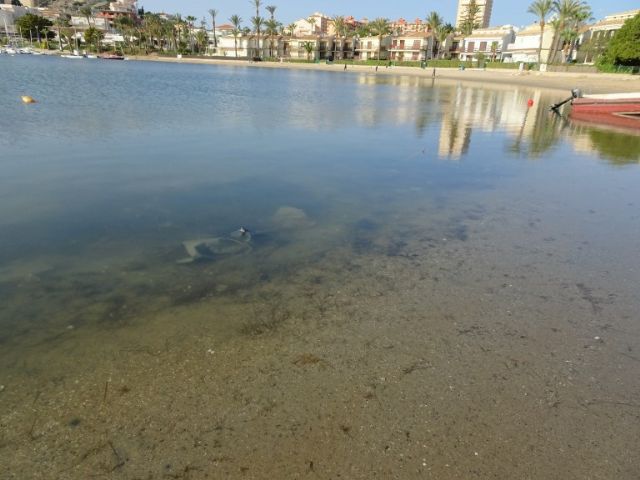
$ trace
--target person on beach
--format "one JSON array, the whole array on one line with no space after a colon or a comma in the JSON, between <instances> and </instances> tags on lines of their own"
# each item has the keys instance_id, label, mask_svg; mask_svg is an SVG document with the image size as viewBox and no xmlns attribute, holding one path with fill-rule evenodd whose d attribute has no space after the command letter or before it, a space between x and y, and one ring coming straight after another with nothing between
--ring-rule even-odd
<instances>
[{"instance_id":1,"label":"person on beach","mask_svg":"<svg viewBox=\"0 0 640 480\"><path fill-rule=\"evenodd\" d=\"M347 64L345 63L344 67L344 71L348 70L347 69Z\"/></svg>"}]
</instances>

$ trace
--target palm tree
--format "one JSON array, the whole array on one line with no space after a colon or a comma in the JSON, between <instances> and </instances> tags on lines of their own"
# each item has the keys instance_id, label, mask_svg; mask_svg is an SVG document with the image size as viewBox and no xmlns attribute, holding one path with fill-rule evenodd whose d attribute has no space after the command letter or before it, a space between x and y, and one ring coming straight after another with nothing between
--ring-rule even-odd
<instances>
[{"instance_id":1,"label":"palm tree","mask_svg":"<svg viewBox=\"0 0 640 480\"><path fill-rule=\"evenodd\" d=\"M270 46L269 49L270 58L273 58L274 36L278 35L278 29L281 24L274 19L275 18L271 18L264 23L266 31L266 33L269 37Z\"/></svg>"},{"instance_id":2,"label":"palm tree","mask_svg":"<svg viewBox=\"0 0 640 480\"><path fill-rule=\"evenodd\" d=\"M61 29L69 27L70 23L70 18L66 16L61 14L55 21L55 25L57 29L58 40L59 46L59 50L61 51L63 50L62 45L62 36Z\"/></svg>"},{"instance_id":3,"label":"palm tree","mask_svg":"<svg viewBox=\"0 0 640 480\"><path fill-rule=\"evenodd\" d=\"M89 27L93 26L91 21L93 17L93 12L91 7L87 5L86 5L81 8L80 7L79 13L85 17L87 21Z\"/></svg>"},{"instance_id":4,"label":"palm tree","mask_svg":"<svg viewBox=\"0 0 640 480\"><path fill-rule=\"evenodd\" d=\"M440 28L443 23L442 17L436 12L432 11L426 19L426 24L428 28L432 34L433 39ZM433 59L433 50L436 44L432 44L430 55Z\"/></svg>"},{"instance_id":5,"label":"palm tree","mask_svg":"<svg viewBox=\"0 0 640 480\"><path fill-rule=\"evenodd\" d=\"M219 12L215 9L209 9L208 12L212 19L213 38L214 44L214 48L217 49L218 43L217 45L216 26L216 18Z\"/></svg>"},{"instance_id":6,"label":"palm tree","mask_svg":"<svg viewBox=\"0 0 640 480\"><path fill-rule=\"evenodd\" d=\"M187 23L187 29L189 42L191 50L192 54L193 52L194 48L193 37L193 33L192 35L194 23L197 19L193 16L186 16L185 19Z\"/></svg>"},{"instance_id":7,"label":"palm tree","mask_svg":"<svg viewBox=\"0 0 640 480\"><path fill-rule=\"evenodd\" d=\"M235 51L235 57L238 58L238 51L237 38L242 32L241 28L242 18L236 14L234 14L229 19L234 28L233 29L232 33L234 37Z\"/></svg>"},{"instance_id":8,"label":"palm tree","mask_svg":"<svg viewBox=\"0 0 640 480\"><path fill-rule=\"evenodd\" d=\"M391 30L389 24L389 20L385 18L379 17L370 23L370 26L373 33L378 36L378 49L377 58L379 62L381 59L382 40L384 36L389 34Z\"/></svg>"},{"instance_id":9,"label":"palm tree","mask_svg":"<svg viewBox=\"0 0 640 480\"><path fill-rule=\"evenodd\" d=\"M554 0L553 5L553 9L557 15L554 25L556 28L556 36L549 61L552 62L555 58L560 48L560 44L563 39L561 34L568 28L577 29L581 22L591 17L591 8L582 0Z\"/></svg>"},{"instance_id":10,"label":"palm tree","mask_svg":"<svg viewBox=\"0 0 640 480\"><path fill-rule=\"evenodd\" d=\"M532 14L537 16L539 23L541 32L539 45L538 52L538 63L542 65L542 59L541 55L543 46L543 41L545 28L546 24L546 20L548 16L551 12L553 8L553 0L535 0L529 7L527 11Z\"/></svg>"},{"instance_id":11,"label":"palm tree","mask_svg":"<svg viewBox=\"0 0 640 480\"><path fill-rule=\"evenodd\" d=\"M315 49L315 46L313 42L307 41L302 44L302 46L306 52L307 54L307 61L311 61L311 55Z\"/></svg>"},{"instance_id":12,"label":"palm tree","mask_svg":"<svg viewBox=\"0 0 640 480\"><path fill-rule=\"evenodd\" d=\"M289 34L289 36L293 36L295 32L295 30L297 26L295 23L292 23L287 26L287 27Z\"/></svg>"},{"instance_id":13,"label":"palm tree","mask_svg":"<svg viewBox=\"0 0 640 480\"><path fill-rule=\"evenodd\" d=\"M311 26L312 34L315 34L316 32L315 28L317 21L315 17L309 17L307 20L307 21Z\"/></svg>"},{"instance_id":14,"label":"palm tree","mask_svg":"<svg viewBox=\"0 0 640 480\"><path fill-rule=\"evenodd\" d=\"M441 55L442 48L450 34L454 32L455 28L451 24L447 23L448 24L441 25L436 33L436 37L438 42L437 57L439 58Z\"/></svg>"},{"instance_id":15,"label":"palm tree","mask_svg":"<svg viewBox=\"0 0 640 480\"><path fill-rule=\"evenodd\" d=\"M275 11L277 10L277 6L275 6L271 5L273 6L267 6L266 9L270 14L270 18L271 20L275 20Z\"/></svg>"},{"instance_id":16,"label":"palm tree","mask_svg":"<svg viewBox=\"0 0 640 480\"><path fill-rule=\"evenodd\" d=\"M333 19L334 30L339 42L333 42L336 46L336 54L339 52L337 47L339 43L340 46L340 57L342 57L343 48L342 41L343 38L346 37L346 28L347 30L345 19L343 16L335 16Z\"/></svg>"},{"instance_id":17,"label":"palm tree","mask_svg":"<svg viewBox=\"0 0 640 480\"><path fill-rule=\"evenodd\" d=\"M264 23L263 17L258 16L254 16L251 20L254 30L257 34L256 39L256 45L257 51L255 56L258 58L261 58L261 50L260 35L261 29ZM260 0L255 0L258 1Z\"/></svg>"},{"instance_id":18,"label":"palm tree","mask_svg":"<svg viewBox=\"0 0 640 480\"><path fill-rule=\"evenodd\" d=\"M251 0L251 4L255 7L256 11L256 15L252 19L252 23L254 27L257 38L258 53L258 57L260 57L260 45L261 27L263 23L262 19L260 15L260 8L262 4L262 0ZM261 21L256 21L259 19Z\"/></svg>"}]
</instances>

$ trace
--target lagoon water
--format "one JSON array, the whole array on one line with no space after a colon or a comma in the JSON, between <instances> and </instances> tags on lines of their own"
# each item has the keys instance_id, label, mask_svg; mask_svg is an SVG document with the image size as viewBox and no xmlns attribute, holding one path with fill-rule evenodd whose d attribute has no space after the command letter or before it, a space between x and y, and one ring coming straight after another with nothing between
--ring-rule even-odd
<instances>
[{"instance_id":1,"label":"lagoon water","mask_svg":"<svg viewBox=\"0 0 640 480\"><path fill-rule=\"evenodd\" d=\"M440 478L547 478L636 479L639 471L640 285L640 136L576 124L548 113L547 106L563 97L562 92L379 75L173 64L1 56L0 61L0 449L4 478ZM184 240L236 237L240 226L253 232L247 246L185 263ZM25 93L39 100L34 106L19 103Z\"/></svg>"}]
</instances>

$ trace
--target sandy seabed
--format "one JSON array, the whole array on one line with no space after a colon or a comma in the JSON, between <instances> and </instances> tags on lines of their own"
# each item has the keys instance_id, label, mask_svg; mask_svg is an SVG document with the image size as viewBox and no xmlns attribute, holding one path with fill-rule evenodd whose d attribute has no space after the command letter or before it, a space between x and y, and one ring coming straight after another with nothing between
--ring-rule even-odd
<instances>
[{"instance_id":1,"label":"sandy seabed","mask_svg":"<svg viewBox=\"0 0 640 480\"><path fill-rule=\"evenodd\" d=\"M3 479L311 478L384 479L636 479L640 464L637 448L640 440L638 391L638 300L634 285L610 273L607 258L598 259L598 249L571 236L549 237L554 225L542 225L534 206L524 197L521 204L471 205L459 214L456 228L434 229L434 218L418 206L407 215L415 220L400 232L357 233L350 245L337 245L316 260L303 263L252 288L230 292L214 278L202 284L171 307L99 328L72 324L48 341L26 345L0 392L0 451ZM579 259L588 257L599 268L586 278Z\"/></svg>"}]
</instances>

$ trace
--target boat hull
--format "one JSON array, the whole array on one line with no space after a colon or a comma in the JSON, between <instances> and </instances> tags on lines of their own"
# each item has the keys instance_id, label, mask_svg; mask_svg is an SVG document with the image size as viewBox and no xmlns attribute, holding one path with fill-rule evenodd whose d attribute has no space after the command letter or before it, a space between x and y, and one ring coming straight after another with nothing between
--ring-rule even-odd
<instances>
[{"instance_id":1,"label":"boat hull","mask_svg":"<svg viewBox=\"0 0 640 480\"><path fill-rule=\"evenodd\" d=\"M640 129L640 96L636 98L625 98L621 99L607 98L580 98L573 100L570 118L584 122L611 125L624 128Z\"/></svg>"}]
</instances>

